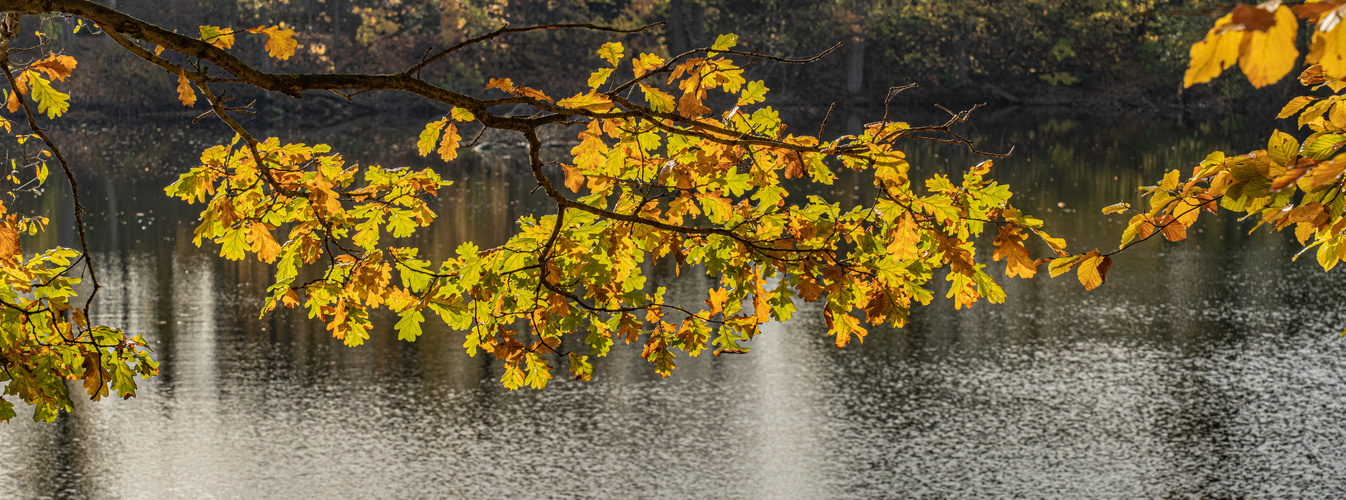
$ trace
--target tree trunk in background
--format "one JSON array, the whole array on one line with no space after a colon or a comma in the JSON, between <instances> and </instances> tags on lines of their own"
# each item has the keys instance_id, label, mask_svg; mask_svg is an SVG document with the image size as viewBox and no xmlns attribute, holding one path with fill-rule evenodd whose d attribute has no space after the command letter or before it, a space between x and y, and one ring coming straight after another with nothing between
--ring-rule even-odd
<instances>
[{"instance_id":1,"label":"tree trunk in background","mask_svg":"<svg viewBox=\"0 0 1346 500\"><path fill-rule=\"evenodd\" d=\"M669 0L666 30L666 41L671 57L683 53L690 49L690 42L688 38L684 20L686 15L687 7L685 0Z\"/></svg>"},{"instance_id":2,"label":"tree trunk in background","mask_svg":"<svg viewBox=\"0 0 1346 500\"><path fill-rule=\"evenodd\" d=\"M687 37L690 47L688 48L708 47L711 43L707 38L705 31L705 6L698 2L692 2L685 5L686 10L689 15L688 22L685 26L687 31Z\"/></svg>"},{"instance_id":3,"label":"tree trunk in background","mask_svg":"<svg viewBox=\"0 0 1346 500\"><path fill-rule=\"evenodd\" d=\"M852 34L849 43L849 52L847 76L847 92L852 96L863 93L864 75L865 21L867 13L867 0L853 0L852 20L851 29Z\"/></svg>"},{"instance_id":4,"label":"tree trunk in background","mask_svg":"<svg viewBox=\"0 0 1346 500\"><path fill-rule=\"evenodd\" d=\"M970 65L970 56L967 45L971 42L975 25L969 22L959 22L953 41L953 63L952 74L955 88L971 84L969 75Z\"/></svg>"}]
</instances>

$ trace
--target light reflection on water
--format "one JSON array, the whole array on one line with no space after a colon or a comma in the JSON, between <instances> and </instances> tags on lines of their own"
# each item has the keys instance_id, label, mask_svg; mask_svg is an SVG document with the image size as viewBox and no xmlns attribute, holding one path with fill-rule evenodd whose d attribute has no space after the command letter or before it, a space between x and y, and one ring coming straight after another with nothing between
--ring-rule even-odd
<instances>
[{"instance_id":1,"label":"light reflection on water","mask_svg":"<svg viewBox=\"0 0 1346 500\"><path fill-rule=\"evenodd\" d=\"M1346 436L1338 419L1346 408L1346 353L1336 334L1344 322L1340 273L1323 273L1310 262L1284 263L1295 247L1277 234L1243 238L1239 223L1209 221L1183 245L1149 244L1120 255L1106 286L1086 295L1069 279L1007 282L1010 304L954 312L946 301L916 311L907 330L875 330L863 344L837 351L825 336L818 309L804 306L791 323L768 325L750 355L680 359L673 378L661 381L637 355L639 346L617 346L590 384L557 379L547 391L504 391L494 364L462 353L461 335L430 327L416 344L401 343L385 328L364 347L348 350L300 314L255 317L267 272L262 265L223 263L190 245L192 208L160 197L161 177L114 178L93 189L91 212L118 214L117 232L94 230L102 281L97 318L146 335L163 363L163 372L130 401L79 402L78 411L47 427L20 417L0 432L0 490L23 497L122 498L693 497L794 498L873 497L1337 497L1346 489ZM1106 142L1105 123L1043 121L1014 127L1011 136L986 138L1023 144L1016 159L996 162L1002 178L1034 199L1015 198L1081 248L1113 244L1121 226L1095 214L1174 162L1189 166L1207 150L1242 145L1219 125L1207 133L1144 123L1114 135L1149 133L1150 144ZM443 259L464 238L498 244L518 214L545 211L525 178L483 163L445 172L459 184L441 198L442 226L416 242ZM684 301L700 301L705 281L676 281L663 271L655 277ZM946 149L917 149L911 154L921 166L969 160ZM415 158L390 152L374 137L364 146L376 162L414 165ZM1059 199L1079 212L1044 212ZM192 154L151 160L182 166Z\"/></svg>"}]
</instances>

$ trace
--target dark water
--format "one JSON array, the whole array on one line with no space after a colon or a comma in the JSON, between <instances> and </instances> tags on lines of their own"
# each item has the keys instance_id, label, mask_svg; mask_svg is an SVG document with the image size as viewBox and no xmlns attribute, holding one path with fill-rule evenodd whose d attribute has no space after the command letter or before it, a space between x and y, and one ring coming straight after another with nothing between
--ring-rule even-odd
<instances>
[{"instance_id":1,"label":"dark water","mask_svg":"<svg viewBox=\"0 0 1346 500\"><path fill-rule=\"evenodd\" d=\"M1009 303L955 312L947 299L917 310L909 329L873 331L864 344L838 351L827 339L819 310L804 308L791 323L769 325L749 355L686 359L663 381L638 356L638 346L617 346L589 384L557 379L547 391L505 391L493 363L463 354L461 334L430 326L417 343L397 342L387 320L366 346L350 350L297 313L256 318L269 273L263 265L222 262L189 242L197 208L163 197L161 187L221 133L210 127L173 129L84 128L59 133L82 168L102 289L95 318L146 335L162 363L162 373L130 401L79 402L77 411L50 425L32 423L25 414L0 429L0 496L26 498L415 498L419 497L922 498L1340 497L1346 494L1346 346L1337 336L1345 322L1342 273L1323 273L1310 258L1290 264L1296 245L1288 236L1260 233L1245 237L1248 225L1228 219L1203 221L1183 244L1152 242L1119 255L1106 286L1086 294L1072 278L1009 281ZM997 161L997 176L1016 188L1015 204L1041 216L1075 248L1113 247L1125 220L1098 213L1171 167L1189 168L1212 150L1252 150L1273 124L1039 118L1012 111L969 128L989 150L1018 145L1013 159ZM441 223L416 242L441 259L466 238L487 245L503 241L517 215L549 209L517 166L522 151L498 148L439 169L458 184L440 198ZM416 166L413 125L356 124L297 134L275 131L289 141L323 138L361 163ZM916 144L909 149L922 174L954 170L978 160L952 147ZM706 281L660 276L680 298L698 301ZM841 200L869 195L862 179L843 176L828 196ZM68 200L55 189L32 204L69 218ZM71 244L73 232L60 227L31 245Z\"/></svg>"}]
</instances>

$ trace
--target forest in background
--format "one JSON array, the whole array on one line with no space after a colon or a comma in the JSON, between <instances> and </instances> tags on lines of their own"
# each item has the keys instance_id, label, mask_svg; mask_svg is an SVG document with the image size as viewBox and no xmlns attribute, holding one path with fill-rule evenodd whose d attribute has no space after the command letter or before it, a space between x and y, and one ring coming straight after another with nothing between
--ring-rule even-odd
<instances>
[{"instance_id":1,"label":"forest in background","mask_svg":"<svg viewBox=\"0 0 1346 500\"><path fill-rule=\"evenodd\" d=\"M422 55L509 24L514 27L555 23L593 23L629 29L661 21L667 25L629 36L566 30L511 35L463 50L423 70L423 78L466 93L483 88L488 78L503 77L562 96L580 90L599 60L593 51L605 41L617 39L637 49L667 55L710 44L719 33L738 33L741 49L794 57L814 55L841 41L847 45L812 65L759 64L749 68L750 79L764 79L780 102L823 105L836 100L860 105L882 102L888 87L915 82L921 87L902 96L905 103L939 102L953 104L991 100L1032 105L1062 105L1097 114L1119 114L1133 111L1166 113L1181 109L1217 112L1281 102L1292 85L1283 82L1270 92L1255 92L1243 78L1222 78L1213 85L1180 91L1189 48L1229 6L1210 1L1124 0L459 0L104 0L105 4L182 33L197 33L197 25L232 23L237 29L284 21L300 42L295 56L282 62L266 57L263 50L241 50L264 70L293 72L399 72L418 62ZM95 107L139 108L173 94L176 81L157 68L135 60L87 27L54 40L57 49L77 57L82 69L100 76L76 81L74 92ZM279 106L294 106L281 96L241 95ZM396 96L363 101L372 106L396 106Z\"/></svg>"}]
</instances>

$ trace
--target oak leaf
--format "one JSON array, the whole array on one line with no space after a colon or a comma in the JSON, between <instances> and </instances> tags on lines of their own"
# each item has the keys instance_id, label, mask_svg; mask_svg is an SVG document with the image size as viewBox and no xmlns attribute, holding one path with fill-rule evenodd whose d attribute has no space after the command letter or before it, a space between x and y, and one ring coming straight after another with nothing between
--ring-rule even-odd
<instances>
[{"instance_id":1,"label":"oak leaf","mask_svg":"<svg viewBox=\"0 0 1346 500\"><path fill-rule=\"evenodd\" d=\"M191 87L189 79L185 76L185 71L180 71L177 89L179 100L185 105L189 107L193 107L197 99L194 91Z\"/></svg>"},{"instance_id":2,"label":"oak leaf","mask_svg":"<svg viewBox=\"0 0 1346 500\"><path fill-rule=\"evenodd\" d=\"M77 64L77 62L73 57L62 55L51 54L46 58L30 65L30 69L39 70L46 74L53 79L62 82L71 75Z\"/></svg>"},{"instance_id":3,"label":"oak leaf","mask_svg":"<svg viewBox=\"0 0 1346 500\"><path fill-rule=\"evenodd\" d=\"M443 137L437 152L445 162L453 161L458 155L457 151L461 138L454 123L445 122Z\"/></svg>"},{"instance_id":4,"label":"oak leaf","mask_svg":"<svg viewBox=\"0 0 1346 500\"><path fill-rule=\"evenodd\" d=\"M291 57L294 54L299 42L293 38L295 30L286 28L282 24L274 26L260 26L247 30L251 33L258 34L263 34L268 37L264 47L270 56L278 59L285 60Z\"/></svg>"}]
</instances>

